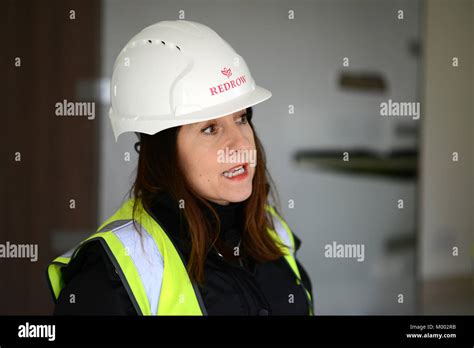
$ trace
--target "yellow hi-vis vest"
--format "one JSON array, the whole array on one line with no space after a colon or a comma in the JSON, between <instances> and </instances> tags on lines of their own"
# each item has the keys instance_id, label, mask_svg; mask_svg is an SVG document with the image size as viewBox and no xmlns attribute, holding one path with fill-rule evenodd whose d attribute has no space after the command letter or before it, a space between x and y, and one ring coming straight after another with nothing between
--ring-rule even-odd
<instances>
[{"instance_id":1,"label":"yellow hi-vis vest","mask_svg":"<svg viewBox=\"0 0 474 348\"><path fill-rule=\"evenodd\" d=\"M132 218L134 199L129 199L119 210L100 226L96 232L84 240L76 247L55 259L48 267L48 279L56 302L64 285L61 268L67 266L85 244L93 240L99 240L107 253L121 279L136 310L139 315L207 315L206 309L197 286L189 277L182 257L166 233L156 221L146 211L138 201L138 213L141 230L141 238L134 225ZM312 295L303 285L295 258L294 251L295 246L293 234L284 220L280 218L272 206L267 205L266 210L270 213L275 225L275 230L267 229L273 238L280 241L285 245L284 252L284 257L295 274L295 280L297 284L302 286L306 295L309 309L308 314L313 315Z\"/></svg>"}]
</instances>

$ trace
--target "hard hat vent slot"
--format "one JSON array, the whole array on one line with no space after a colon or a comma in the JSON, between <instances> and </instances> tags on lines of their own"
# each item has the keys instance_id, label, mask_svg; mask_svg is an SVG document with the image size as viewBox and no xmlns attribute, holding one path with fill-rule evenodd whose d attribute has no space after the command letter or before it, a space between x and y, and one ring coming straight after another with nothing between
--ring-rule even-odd
<instances>
[{"instance_id":1,"label":"hard hat vent slot","mask_svg":"<svg viewBox=\"0 0 474 348\"><path fill-rule=\"evenodd\" d=\"M180 52L181 50L181 48L179 46L175 45L174 45ZM167 43L163 41L160 42L164 45L167 45ZM172 43L171 44L172 46Z\"/></svg>"}]
</instances>

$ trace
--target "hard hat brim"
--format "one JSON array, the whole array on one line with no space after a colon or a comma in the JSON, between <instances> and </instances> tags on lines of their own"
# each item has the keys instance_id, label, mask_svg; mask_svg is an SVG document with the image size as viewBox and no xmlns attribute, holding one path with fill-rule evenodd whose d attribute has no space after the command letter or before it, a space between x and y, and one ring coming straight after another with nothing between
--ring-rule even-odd
<instances>
[{"instance_id":1,"label":"hard hat brim","mask_svg":"<svg viewBox=\"0 0 474 348\"><path fill-rule=\"evenodd\" d=\"M118 119L114 118L112 107L110 110L109 115L112 122L112 126L116 142L119 135L125 132L138 132L152 135L166 129L178 126L206 121L229 115L239 111L258 104L270 98L272 94L269 90L256 85L254 90L224 103L209 107L205 109L187 114L182 116L176 116L165 121L162 116L152 117L147 117L144 119L137 117L133 119Z\"/></svg>"}]
</instances>

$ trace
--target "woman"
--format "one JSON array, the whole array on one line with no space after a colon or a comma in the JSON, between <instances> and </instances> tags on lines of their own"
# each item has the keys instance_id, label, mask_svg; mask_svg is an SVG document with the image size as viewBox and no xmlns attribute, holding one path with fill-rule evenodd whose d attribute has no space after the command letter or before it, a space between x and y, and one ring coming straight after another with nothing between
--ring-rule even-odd
<instances>
[{"instance_id":1,"label":"woman","mask_svg":"<svg viewBox=\"0 0 474 348\"><path fill-rule=\"evenodd\" d=\"M272 93L256 85L243 59L211 29L201 24L187 21L164 21L144 29L130 41L117 58L112 79L112 105L110 116L116 138L124 132L136 132L140 140L135 147L139 154L137 176L128 201L92 235L71 251L57 258L48 268L49 280L56 303L55 314L184 315L311 315L313 311L310 279L295 256L301 242L292 232L275 209L267 203L271 193L263 149L252 123L252 106L269 98Z\"/></svg>"}]
</instances>

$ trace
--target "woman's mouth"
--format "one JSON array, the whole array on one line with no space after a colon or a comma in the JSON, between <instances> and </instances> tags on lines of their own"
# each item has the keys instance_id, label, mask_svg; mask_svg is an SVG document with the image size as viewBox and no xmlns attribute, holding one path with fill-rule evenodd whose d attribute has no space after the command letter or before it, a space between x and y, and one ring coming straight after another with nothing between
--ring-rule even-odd
<instances>
[{"instance_id":1,"label":"woman's mouth","mask_svg":"<svg viewBox=\"0 0 474 348\"><path fill-rule=\"evenodd\" d=\"M222 173L223 176L227 179L235 181L245 179L248 175L248 166L245 162L245 164L241 164L234 167Z\"/></svg>"}]
</instances>

